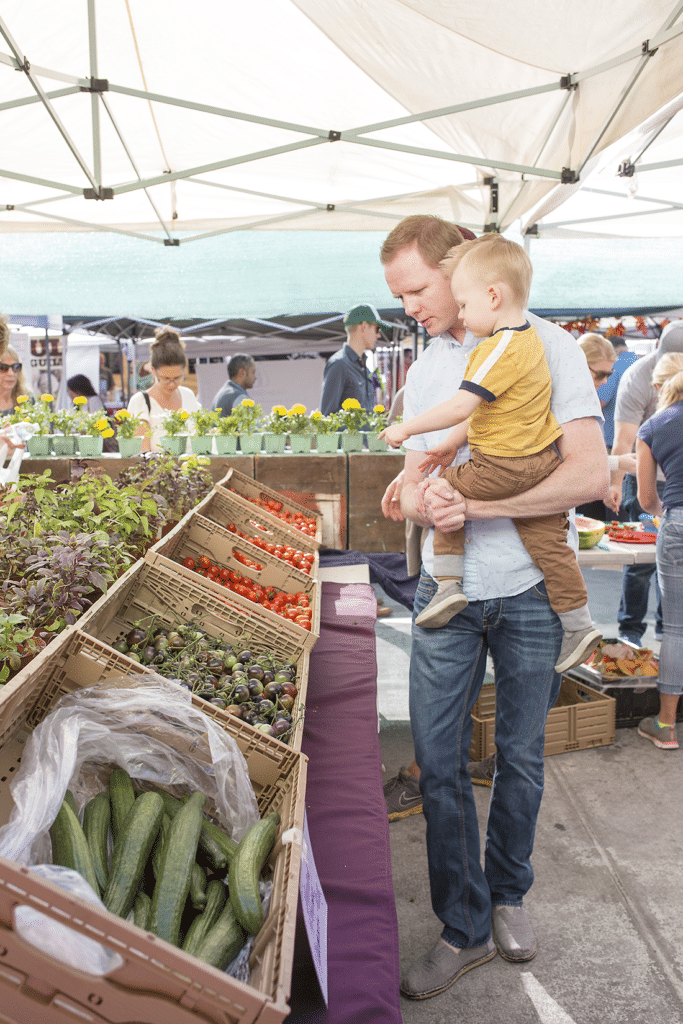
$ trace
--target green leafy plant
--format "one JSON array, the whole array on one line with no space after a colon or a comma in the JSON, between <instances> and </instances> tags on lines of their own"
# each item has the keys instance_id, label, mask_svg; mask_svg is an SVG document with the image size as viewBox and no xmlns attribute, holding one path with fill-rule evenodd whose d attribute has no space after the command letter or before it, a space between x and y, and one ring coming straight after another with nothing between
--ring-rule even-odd
<instances>
[{"instance_id":1,"label":"green leafy plant","mask_svg":"<svg viewBox=\"0 0 683 1024\"><path fill-rule=\"evenodd\" d=\"M340 427L351 433L357 433L364 427L368 426L368 415L366 411L360 404L357 399L349 398L342 403L342 407L338 412L334 414Z\"/></svg>"},{"instance_id":2,"label":"green leafy plant","mask_svg":"<svg viewBox=\"0 0 683 1024\"><path fill-rule=\"evenodd\" d=\"M330 434L338 431L338 424L336 419L333 415L329 416L324 416L318 409L311 413L309 418L312 432L315 434Z\"/></svg>"},{"instance_id":3,"label":"green leafy plant","mask_svg":"<svg viewBox=\"0 0 683 1024\"><path fill-rule=\"evenodd\" d=\"M306 414L306 407L301 404L295 404L287 413L288 432L292 434L304 435L312 433L310 419Z\"/></svg>"},{"instance_id":4,"label":"green leafy plant","mask_svg":"<svg viewBox=\"0 0 683 1024\"><path fill-rule=\"evenodd\" d=\"M122 438L127 439L131 439L137 435L138 428L145 422L141 416L133 415L125 409L118 409L114 417L117 427L118 435Z\"/></svg>"},{"instance_id":5,"label":"green leafy plant","mask_svg":"<svg viewBox=\"0 0 683 1024\"><path fill-rule=\"evenodd\" d=\"M106 414L101 411L90 413L83 412L79 414L74 423L74 428L80 435L88 435L94 437L101 437L104 439L114 436L114 431Z\"/></svg>"},{"instance_id":6,"label":"green leafy plant","mask_svg":"<svg viewBox=\"0 0 683 1024\"><path fill-rule=\"evenodd\" d=\"M75 425L79 414L76 408L69 408L54 411L51 416L52 429L54 433L60 433L64 435L71 435L75 433Z\"/></svg>"},{"instance_id":7,"label":"green leafy plant","mask_svg":"<svg viewBox=\"0 0 683 1024\"><path fill-rule=\"evenodd\" d=\"M217 411L201 409L201 408L190 414L190 419L194 426L197 435L202 436L208 436L216 432L220 415Z\"/></svg>"},{"instance_id":8,"label":"green leafy plant","mask_svg":"<svg viewBox=\"0 0 683 1024\"><path fill-rule=\"evenodd\" d=\"M26 626L26 618L23 614L0 612L0 685L4 685L12 672L17 672L22 666L23 659L33 656L46 646L45 640L37 636L34 629Z\"/></svg>"},{"instance_id":9,"label":"green leafy plant","mask_svg":"<svg viewBox=\"0 0 683 1024\"><path fill-rule=\"evenodd\" d=\"M264 430L277 435L286 434L289 429L287 419L287 411L285 407L281 405L272 406L271 413L264 419L263 424Z\"/></svg>"},{"instance_id":10,"label":"green leafy plant","mask_svg":"<svg viewBox=\"0 0 683 1024\"><path fill-rule=\"evenodd\" d=\"M236 436L238 433L239 422L236 416L232 414L227 416L219 415L216 427L216 434L222 436Z\"/></svg>"},{"instance_id":11,"label":"green leafy plant","mask_svg":"<svg viewBox=\"0 0 683 1024\"><path fill-rule=\"evenodd\" d=\"M252 399L247 398L242 400L239 404L233 407L232 414L236 418L238 434L250 434L256 432L263 416L261 406L256 404Z\"/></svg>"},{"instance_id":12,"label":"green leafy plant","mask_svg":"<svg viewBox=\"0 0 683 1024\"><path fill-rule=\"evenodd\" d=\"M383 404L376 404L373 408L372 414L369 415L368 423L370 431L375 432L379 432L387 426L387 413Z\"/></svg>"},{"instance_id":13,"label":"green leafy plant","mask_svg":"<svg viewBox=\"0 0 683 1024\"><path fill-rule=\"evenodd\" d=\"M162 426L165 434L169 436L177 436L183 433L187 433L188 425L188 421L190 417L190 413L184 409L169 411L162 420Z\"/></svg>"},{"instance_id":14,"label":"green leafy plant","mask_svg":"<svg viewBox=\"0 0 683 1024\"><path fill-rule=\"evenodd\" d=\"M32 404L28 396L22 395L18 396L15 409L11 416L11 421L15 423L25 421L35 424L37 428L34 434L43 436L51 432L51 404L53 400L52 396L45 394L36 402Z\"/></svg>"}]
</instances>

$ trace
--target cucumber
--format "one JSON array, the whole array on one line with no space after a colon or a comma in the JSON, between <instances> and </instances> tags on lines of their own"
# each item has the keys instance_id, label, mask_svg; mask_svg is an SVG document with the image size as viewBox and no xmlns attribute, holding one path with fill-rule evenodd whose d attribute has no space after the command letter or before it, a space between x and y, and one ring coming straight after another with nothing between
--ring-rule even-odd
<instances>
[{"instance_id":1,"label":"cucumber","mask_svg":"<svg viewBox=\"0 0 683 1024\"><path fill-rule=\"evenodd\" d=\"M95 871L101 891L105 892L108 882L109 875L108 858L108 836L110 825L111 812L108 792L101 792L91 799L84 808L83 823L83 830L88 843Z\"/></svg>"},{"instance_id":2,"label":"cucumber","mask_svg":"<svg viewBox=\"0 0 683 1024\"><path fill-rule=\"evenodd\" d=\"M234 908L229 899L216 922L207 932L193 954L198 958L222 971L236 956L244 944L247 937L236 916Z\"/></svg>"},{"instance_id":3,"label":"cucumber","mask_svg":"<svg viewBox=\"0 0 683 1024\"><path fill-rule=\"evenodd\" d=\"M112 771L109 782L109 791L111 807L111 826L114 844L117 840L127 815L135 800L135 793L130 776L124 769L117 768Z\"/></svg>"},{"instance_id":4,"label":"cucumber","mask_svg":"<svg viewBox=\"0 0 683 1024\"><path fill-rule=\"evenodd\" d=\"M50 830L53 863L77 870L90 885L96 894L100 896L101 892L87 840L79 821L66 798L62 804Z\"/></svg>"},{"instance_id":5,"label":"cucumber","mask_svg":"<svg viewBox=\"0 0 683 1024\"><path fill-rule=\"evenodd\" d=\"M67 789L64 799L68 802L70 806L78 818L78 811L75 798L72 792Z\"/></svg>"},{"instance_id":6,"label":"cucumber","mask_svg":"<svg viewBox=\"0 0 683 1024\"><path fill-rule=\"evenodd\" d=\"M217 825L204 818L202 824L202 830L200 835L199 846L203 851L212 867L217 871L221 871L228 867L238 844L233 840ZM159 790L161 796L164 801L165 811L173 819L185 802L176 798L166 792Z\"/></svg>"},{"instance_id":7,"label":"cucumber","mask_svg":"<svg viewBox=\"0 0 683 1024\"><path fill-rule=\"evenodd\" d=\"M201 911L206 907L206 896L207 880L206 873L202 867L195 862L192 866L189 895L192 905L196 910Z\"/></svg>"},{"instance_id":8,"label":"cucumber","mask_svg":"<svg viewBox=\"0 0 683 1024\"><path fill-rule=\"evenodd\" d=\"M147 930L151 911L151 898L144 892L140 890L133 906L133 912L134 918L133 923L144 930Z\"/></svg>"},{"instance_id":9,"label":"cucumber","mask_svg":"<svg viewBox=\"0 0 683 1024\"><path fill-rule=\"evenodd\" d=\"M217 921L225 905L227 898L227 888L221 880L215 879L208 883L206 891L206 905L204 911L196 915L189 928L182 946L183 950L194 955L197 948L209 930Z\"/></svg>"},{"instance_id":10,"label":"cucumber","mask_svg":"<svg viewBox=\"0 0 683 1024\"><path fill-rule=\"evenodd\" d=\"M152 868L155 881L159 878L163 864L163 858L165 846L171 824L171 818L164 812L160 829L152 854Z\"/></svg>"},{"instance_id":11,"label":"cucumber","mask_svg":"<svg viewBox=\"0 0 683 1024\"><path fill-rule=\"evenodd\" d=\"M274 845L281 816L276 811L252 825L239 843L229 869L229 895L236 917L240 924L249 935L256 935L263 925L264 919L262 903L259 891L259 876Z\"/></svg>"},{"instance_id":12,"label":"cucumber","mask_svg":"<svg viewBox=\"0 0 683 1024\"><path fill-rule=\"evenodd\" d=\"M154 888L150 926L152 932L171 944L178 945L181 918L190 887L192 868L195 861L203 817L203 807L207 798L201 793L195 791L172 821L164 851L162 868Z\"/></svg>"},{"instance_id":13,"label":"cucumber","mask_svg":"<svg viewBox=\"0 0 683 1024\"><path fill-rule=\"evenodd\" d=\"M114 847L110 880L103 898L103 902L109 911L123 918L127 917L137 897L146 864L155 840L160 830L163 813L163 802L157 793L149 792L138 797L130 809Z\"/></svg>"}]
</instances>

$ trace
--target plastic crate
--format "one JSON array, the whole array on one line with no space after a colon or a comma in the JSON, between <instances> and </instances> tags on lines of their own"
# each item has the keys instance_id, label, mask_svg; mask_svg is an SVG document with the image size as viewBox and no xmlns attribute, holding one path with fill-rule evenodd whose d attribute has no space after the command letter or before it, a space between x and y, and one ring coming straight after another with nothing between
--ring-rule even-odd
<instances>
[{"instance_id":1,"label":"plastic crate","mask_svg":"<svg viewBox=\"0 0 683 1024\"><path fill-rule=\"evenodd\" d=\"M615 740L615 717L616 703L614 699L568 676L563 674L560 694L556 704L549 712L546 724L544 756L610 744ZM495 683L483 684L479 698L472 712L473 732L470 747L470 760L480 761L495 753Z\"/></svg>"},{"instance_id":2,"label":"plastic crate","mask_svg":"<svg viewBox=\"0 0 683 1024\"><path fill-rule=\"evenodd\" d=\"M82 1021L100 1024L134 1020L138 1024L241 1024L277 1024L287 1016L293 963L306 775L306 757L233 719L224 726L243 752L262 816L276 810L281 816L281 832L289 841L278 840L272 857L273 887L268 915L250 956L251 976L248 983L239 982L111 914L84 903L33 875L29 869L0 858L0 943L3 953L0 975L3 1020L18 1024L39 1020L48 1024ZM41 722L61 694L127 672L144 674L149 672L79 631L72 633L53 664L23 681L23 706L0 705L0 821L6 823L12 803L7 784L18 769L28 732ZM89 975L58 962L24 942L13 930L14 907L26 903L121 954L125 966L104 977Z\"/></svg>"},{"instance_id":3,"label":"plastic crate","mask_svg":"<svg viewBox=\"0 0 683 1024\"><path fill-rule=\"evenodd\" d=\"M110 647L118 640L122 639L137 622L149 622L153 616L158 625L170 626L180 622L197 622L211 637L219 637L230 643L240 643L269 648L285 658L296 660L298 690L292 713L295 724L287 745L300 750L303 731L303 716L308 678L309 661L308 650L301 638L302 633L308 639L311 635L297 626L296 631L288 629L286 620L237 596L233 602L231 593L224 589L218 597L163 566L140 561L112 587L104 604L89 610L79 621L79 630L103 642ZM236 721L228 713L196 697L202 710L224 723ZM127 665L136 663L121 655ZM245 728L258 731L245 724Z\"/></svg>"},{"instance_id":4,"label":"plastic crate","mask_svg":"<svg viewBox=\"0 0 683 1024\"><path fill-rule=\"evenodd\" d=\"M230 493L235 493L249 500L252 509L257 508L252 501L261 499L281 501L283 508L291 512L303 514L316 520L317 524L315 537L311 537L292 527L276 516L259 507L259 512L269 516L270 520L275 520L287 533L291 537L305 537L317 547L321 546L322 540L322 517L321 513L304 506L279 492L241 473L237 470L231 469L215 488L215 490L225 489Z\"/></svg>"},{"instance_id":5,"label":"plastic crate","mask_svg":"<svg viewBox=\"0 0 683 1024\"><path fill-rule=\"evenodd\" d=\"M269 543L312 553L316 556L309 575L313 578L317 578L319 573L318 543L309 536L298 532L295 537L276 516L260 516L260 510L244 497L218 486L195 507L194 512L226 529L232 523L243 533L248 536L257 537Z\"/></svg>"},{"instance_id":6,"label":"plastic crate","mask_svg":"<svg viewBox=\"0 0 683 1024\"><path fill-rule=\"evenodd\" d=\"M204 554L222 568L233 569L265 586L271 586L280 591L295 593L302 592L308 596L312 610L311 631L305 630L296 623L288 623L301 634L302 645L310 649L320 633L320 587L315 579L255 546L194 511L187 516L145 553L145 560L153 564L161 565L185 579L221 597L230 592L223 586L182 566L182 560L189 556L196 560ZM260 571L245 566L235 556L236 552L243 554L263 567ZM266 609L261 611L281 617Z\"/></svg>"}]
</instances>

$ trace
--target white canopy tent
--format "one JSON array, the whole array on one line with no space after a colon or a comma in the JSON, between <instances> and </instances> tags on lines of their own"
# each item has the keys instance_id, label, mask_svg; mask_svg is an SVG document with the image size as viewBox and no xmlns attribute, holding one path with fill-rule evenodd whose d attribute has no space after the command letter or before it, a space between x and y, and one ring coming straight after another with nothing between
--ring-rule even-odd
<instances>
[{"instance_id":1,"label":"white canopy tent","mask_svg":"<svg viewBox=\"0 0 683 1024\"><path fill-rule=\"evenodd\" d=\"M384 230L409 213L437 213L480 232L547 215L600 164L602 154L678 98L683 90L683 0L573 0L529 0L522 6L501 0L291 0L206 0L190 7L179 0L4 0L0 13L0 121L4 143L0 164L0 231L114 231L168 245L197 241L218 233L245 229Z\"/></svg>"}]
</instances>

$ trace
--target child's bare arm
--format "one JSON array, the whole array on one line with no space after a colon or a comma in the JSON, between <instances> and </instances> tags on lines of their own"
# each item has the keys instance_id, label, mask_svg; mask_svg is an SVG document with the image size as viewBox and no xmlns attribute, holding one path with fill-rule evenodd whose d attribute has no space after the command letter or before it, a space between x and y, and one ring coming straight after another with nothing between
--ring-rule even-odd
<instances>
[{"instance_id":1,"label":"child's bare arm","mask_svg":"<svg viewBox=\"0 0 683 1024\"><path fill-rule=\"evenodd\" d=\"M448 428L462 423L470 417L482 400L480 396L461 388L454 397L413 418L386 428L379 436L384 437L389 445L393 447L398 447L411 436L415 435Z\"/></svg>"},{"instance_id":2,"label":"child's bare arm","mask_svg":"<svg viewBox=\"0 0 683 1024\"><path fill-rule=\"evenodd\" d=\"M440 475L452 464L458 450L467 441L468 424L466 420L454 428L443 443L434 447L427 451L424 461L419 464L419 470L430 474L435 468L440 468Z\"/></svg>"}]
</instances>

